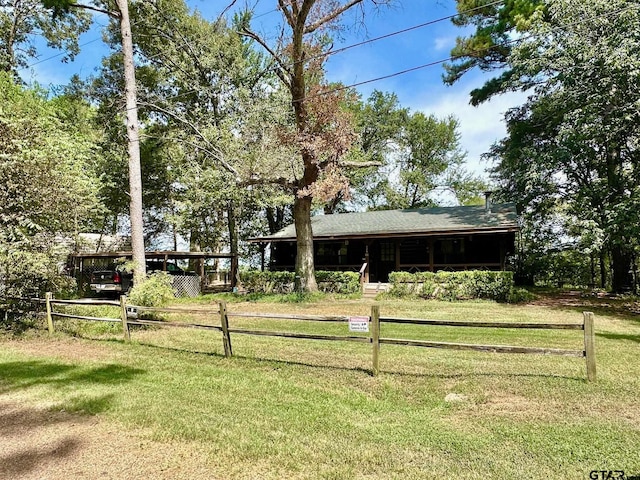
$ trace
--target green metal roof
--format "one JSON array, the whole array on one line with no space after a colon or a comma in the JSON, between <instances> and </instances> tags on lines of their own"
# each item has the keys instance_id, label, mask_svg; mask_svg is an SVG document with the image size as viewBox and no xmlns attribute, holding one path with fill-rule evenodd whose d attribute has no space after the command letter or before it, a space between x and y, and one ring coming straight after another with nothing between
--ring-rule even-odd
<instances>
[{"instance_id":1,"label":"green metal roof","mask_svg":"<svg viewBox=\"0 0 640 480\"><path fill-rule=\"evenodd\" d=\"M467 206L375 211L312 216L313 239L333 239L399 236L409 236L414 235L425 236L450 233L452 234L513 232L518 230L516 209L514 204L495 204L489 212L484 206ZM295 240L295 226L291 224L275 234L251 239L251 241L266 242Z\"/></svg>"}]
</instances>

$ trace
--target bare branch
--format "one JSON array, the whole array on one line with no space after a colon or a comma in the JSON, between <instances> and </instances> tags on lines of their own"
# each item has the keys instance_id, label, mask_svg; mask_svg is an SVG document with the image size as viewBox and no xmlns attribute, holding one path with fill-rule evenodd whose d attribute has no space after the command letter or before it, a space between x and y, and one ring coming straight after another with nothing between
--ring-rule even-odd
<instances>
[{"instance_id":1,"label":"bare branch","mask_svg":"<svg viewBox=\"0 0 640 480\"><path fill-rule=\"evenodd\" d=\"M252 39L261 45L265 49L278 65L280 68L276 72L276 73L283 83L288 87L290 87L292 74L290 68L275 51L272 50L261 37L245 27L239 33ZM288 76L284 76L285 72Z\"/></svg>"},{"instance_id":2,"label":"bare branch","mask_svg":"<svg viewBox=\"0 0 640 480\"><path fill-rule=\"evenodd\" d=\"M237 1L238 0L232 0L222 12L221 12L216 21L216 23L219 23L220 21L226 13L228 11L234 6Z\"/></svg>"},{"instance_id":3,"label":"bare branch","mask_svg":"<svg viewBox=\"0 0 640 480\"><path fill-rule=\"evenodd\" d=\"M120 13L103 9L89 5L73 3L69 5L70 7L89 10L105 14L113 18L118 19L121 17Z\"/></svg>"},{"instance_id":4,"label":"bare branch","mask_svg":"<svg viewBox=\"0 0 640 480\"><path fill-rule=\"evenodd\" d=\"M382 162L376 161L358 162L360 161L341 161L337 164L342 167L356 168L379 167L383 165Z\"/></svg>"},{"instance_id":5,"label":"bare branch","mask_svg":"<svg viewBox=\"0 0 640 480\"><path fill-rule=\"evenodd\" d=\"M289 25L293 25L293 19L291 15L291 12L285 7L290 6L291 6L293 10L293 3L289 4L288 4L283 0L278 0L278 2L279 6Z\"/></svg>"},{"instance_id":6,"label":"bare branch","mask_svg":"<svg viewBox=\"0 0 640 480\"><path fill-rule=\"evenodd\" d=\"M352 0L323 17L314 23L304 28L304 34L312 33L322 26L336 18L343 13L354 6L362 2L364 0Z\"/></svg>"}]
</instances>

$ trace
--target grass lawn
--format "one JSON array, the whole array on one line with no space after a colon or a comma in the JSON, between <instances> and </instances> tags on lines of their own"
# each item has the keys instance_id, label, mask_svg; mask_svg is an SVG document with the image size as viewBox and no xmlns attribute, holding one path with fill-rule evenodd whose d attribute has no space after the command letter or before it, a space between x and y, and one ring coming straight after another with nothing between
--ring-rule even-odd
<instances>
[{"instance_id":1,"label":"grass lawn","mask_svg":"<svg viewBox=\"0 0 640 480\"><path fill-rule=\"evenodd\" d=\"M100 324L90 328L69 320L59 321L57 334L49 338L45 329L16 336L0 334L0 394L19 394L25 401L90 416L145 437L199 451L212 461L212 478L315 479L386 478L411 479L434 478L564 478L587 479L591 470L624 470L627 476L640 474L640 318L604 301L585 307L578 298L574 305L549 301L526 305L509 305L490 302L379 301L382 317L389 316L462 320L581 323L583 310L596 311L597 383L586 383L585 359L551 356L496 354L382 345L379 376L371 377L371 345L364 344L232 335L234 358L225 358L220 333L187 329L133 329L131 345L122 342L120 327ZM472 343L518 345L582 349L582 331L476 329L382 324L381 336ZM229 302L228 311L315 314L368 315L373 301L321 299L309 303ZM347 325L231 318L231 325L348 335ZM172 320L220 323L213 314L172 316ZM463 396L461 401L445 401L451 392ZM195 301L200 308L212 299Z\"/></svg>"}]
</instances>

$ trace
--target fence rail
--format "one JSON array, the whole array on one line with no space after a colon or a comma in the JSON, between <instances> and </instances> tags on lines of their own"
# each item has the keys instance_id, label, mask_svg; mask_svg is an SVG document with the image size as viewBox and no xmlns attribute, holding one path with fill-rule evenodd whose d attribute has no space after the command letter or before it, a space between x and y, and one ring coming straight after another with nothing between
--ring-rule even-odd
<instances>
[{"instance_id":1,"label":"fence rail","mask_svg":"<svg viewBox=\"0 0 640 480\"><path fill-rule=\"evenodd\" d=\"M408 318L380 317L379 305L372 306L370 317L356 317L361 321L365 319L369 336L313 334L232 327L229 326L229 318L252 318L297 321L332 322L341 323L348 322L353 318L348 316L329 316L268 313L228 312L226 302L220 302L217 310L197 308L158 308L127 305L126 297L122 296L119 302L108 301L94 302L62 300L56 300L48 293L45 300L48 326L50 333L54 332L53 318L72 318L90 321L121 322L125 341L130 341L130 325L143 325L176 328L188 328L218 331L222 333L223 346L226 357L233 357L231 334L237 334L318 340L368 343L372 344L372 374L377 375L379 371L380 344L416 347L475 351L499 353L552 355L586 358L587 381L596 381L596 369L593 313L584 311L582 323L538 323L454 321ZM584 349L574 350L545 347L470 344L380 337L380 324L409 324L427 326L520 329L578 330L584 331ZM132 317L134 311L139 312L178 313L204 313L220 319L220 325L201 324L150 320ZM100 305L120 306L120 318L104 318L62 313L53 311L54 305Z\"/></svg>"},{"instance_id":2,"label":"fence rail","mask_svg":"<svg viewBox=\"0 0 640 480\"><path fill-rule=\"evenodd\" d=\"M583 324L572 323L568 324L554 323L520 323L498 322L481 322L457 321L431 320L427 319L399 318L381 317L379 322L387 323L446 326L463 327L492 328L534 329L556 329L579 330L583 330Z\"/></svg>"}]
</instances>

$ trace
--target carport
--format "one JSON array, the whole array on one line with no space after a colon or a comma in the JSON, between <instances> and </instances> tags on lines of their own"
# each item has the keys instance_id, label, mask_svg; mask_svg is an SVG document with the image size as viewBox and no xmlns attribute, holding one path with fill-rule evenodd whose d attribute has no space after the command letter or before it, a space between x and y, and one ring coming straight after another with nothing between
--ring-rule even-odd
<instances>
[{"instance_id":1,"label":"carport","mask_svg":"<svg viewBox=\"0 0 640 480\"><path fill-rule=\"evenodd\" d=\"M185 296L194 296L200 293L207 293L233 290L237 282L238 263L236 254L226 253L163 251L147 251L145 255L147 266L157 271L164 271L171 274L176 292ZM106 268L122 261L132 260L132 251L116 251L114 252L82 253L70 254L68 268L70 274L77 278L79 290L83 290L88 283L92 272L101 269ZM180 261L189 263L187 268L178 267ZM227 263L228 268L221 268L221 262ZM199 278L194 283L194 277Z\"/></svg>"}]
</instances>

